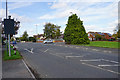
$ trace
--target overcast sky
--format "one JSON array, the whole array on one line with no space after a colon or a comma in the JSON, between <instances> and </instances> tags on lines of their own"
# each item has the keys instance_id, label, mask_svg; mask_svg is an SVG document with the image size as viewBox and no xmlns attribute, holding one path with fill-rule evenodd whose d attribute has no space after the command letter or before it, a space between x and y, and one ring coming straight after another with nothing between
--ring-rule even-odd
<instances>
[{"instance_id":1,"label":"overcast sky","mask_svg":"<svg viewBox=\"0 0 120 80\"><path fill-rule=\"evenodd\" d=\"M49 2L46 0L46 2L40 1L36 2L32 0L29 2L28 2L24 0L24 2L16 2L13 0L13 2L11 2L8 0L8 14L12 16L14 18L20 21L21 22L21 26L18 32L18 35L15 36L21 36L25 30L26 31L27 31L29 35L30 36L34 35L37 33L42 34L43 32L44 25L46 22L50 22L57 25L61 26L61 30L63 33L66 26L68 18L71 14L70 12L75 13L78 15L83 22L84 26L86 30L86 32L92 31L99 32L105 32L113 34L113 31L116 26L117 26L118 20L118 4L117 0L109 0L105 2L104 2L101 0L93 0L91 3L89 0L82 2L84 1L78 1L68 0L66 1L56 0ZM5 2L1 2L0 5L2 5L0 11L0 17L4 18L5 16ZM36 29L36 25L34 24L37 24L37 31ZM1 13L2 11L2 15Z\"/></svg>"}]
</instances>

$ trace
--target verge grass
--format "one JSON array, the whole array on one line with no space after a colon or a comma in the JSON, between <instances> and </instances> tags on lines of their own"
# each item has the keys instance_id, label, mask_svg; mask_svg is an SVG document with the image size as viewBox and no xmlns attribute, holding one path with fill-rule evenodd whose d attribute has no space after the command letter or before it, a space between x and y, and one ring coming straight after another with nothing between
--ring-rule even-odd
<instances>
[{"instance_id":1,"label":"verge grass","mask_svg":"<svg viewBox=\"0 0 120 80\"><path fill-rule=\"evenodd\" d=\"M8 54L6 50L4 51L4 55L3 60L6 60L4 61L8 60L12 60L21 59L22 57L19 52L20 51L16 50L16 56L14 53L13 47L11 45L11 56L9 58L9 52Z\"/></svg>"},{"instance_id":2,"label":"verge grass","mask_svg":"<svg viewBox=\"0 0 120 80\"><path fill-rule=\"evenodd\" d=\"M83 45L86 46L91 46L100 47L113 48L120 48L120 42L116 42L108 41L91 41L90 44Z\"/></svg>"}]
</instances>

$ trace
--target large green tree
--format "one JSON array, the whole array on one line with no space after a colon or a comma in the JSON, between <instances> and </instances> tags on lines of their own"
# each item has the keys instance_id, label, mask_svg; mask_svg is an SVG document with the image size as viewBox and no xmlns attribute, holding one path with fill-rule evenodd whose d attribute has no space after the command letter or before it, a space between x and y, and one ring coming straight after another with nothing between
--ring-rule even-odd
<instances>
[{"instance_id":1,"label":"large green tree","mask_svg":"<svg viewBox=\"0 0 120 80\"><path fill-rule=\"evenodd\" d=\"M20 41L28 41L28 36L27 31L25 31L20 39L22 40Z\"/></svg>"},{"instance_id":2,"label":"large green tree","mask_svg":"<svg viewBox=\"0 0 120 80\"><path fill-rule=\"evenodd\" d=\"M88 36L83 25L83 21L80 20L80 18L77 18L79 17L75 14L71 14L73 15L69 16L68 21L66 25L66 27L64 33L64 39L66 43L73 44L89 44L90 40L89 42Z\"/></svg>"},{"instance_id":3,"label":"large green tree","mask_svg":"<svg viewBox=\"0 0 120 80\"><path fill-rule=\"evenodd\" d=\"M55 25L51 23L46 23L44 26L44 36L47 38L56 39L54 38L59 38L60 34L61 34L60 30L60 26Z\"/></svg>"}]
</instances>

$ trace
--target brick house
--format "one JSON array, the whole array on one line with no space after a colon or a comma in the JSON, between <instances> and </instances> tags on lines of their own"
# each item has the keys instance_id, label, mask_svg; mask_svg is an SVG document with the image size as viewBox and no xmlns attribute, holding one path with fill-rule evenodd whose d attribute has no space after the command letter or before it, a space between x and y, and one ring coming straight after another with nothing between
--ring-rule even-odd
<instances>
[{"instance_id":1,"label":"brick house","mask_svg":"<svg viewBox=\"0 0 120 80\"><path fill-rule=\"evenodd\" d=\"M92 40L96 40L95 35L95 33L93 32L88 32L88 36L89 40L94 41Z\"/></svg>"},{"instance_id":2,"label":"brick house","mask_svg":"<svg viewBox=\"0 0 120 80\"><path fill-rule=\"evenodd\" d=\"M112 39L112 35L108 33L104 33L105 37L105 39L109 40Z\"/></svg>"},{"instance_id":3,"label":"brick house","mask_svg":"<svg viewBox=\"0 0 120 80\"><path fill-rule=\"evenodd\" d=\"M93 41L97 40L95 36L98 35L102 37L101 41L102 40L111 40L112 39L112 35L110 33L106 33L96 32L88 32L88 36L89 40Z\"/></svg>"}]
</instances>

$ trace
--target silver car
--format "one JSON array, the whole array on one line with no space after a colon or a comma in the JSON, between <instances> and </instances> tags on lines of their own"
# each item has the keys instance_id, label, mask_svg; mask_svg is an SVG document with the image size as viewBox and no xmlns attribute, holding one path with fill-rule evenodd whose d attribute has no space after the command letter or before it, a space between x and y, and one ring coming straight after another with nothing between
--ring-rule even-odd
<instances>
[{"instance_id":1,"label":"silver car","mask_svg":"<svg viewBox=\"0 0 120 80\"><path fill-rule=\"evenodd\" d=\"M43 41L44 45L46 43L53 43L53 40L47 40L49 39Z\"/></svg>"}]
</instances>

